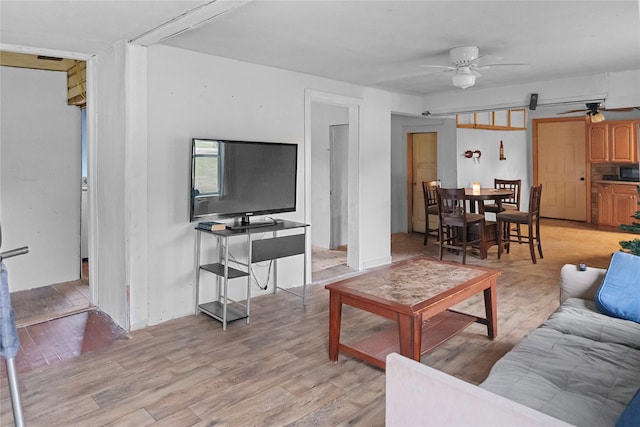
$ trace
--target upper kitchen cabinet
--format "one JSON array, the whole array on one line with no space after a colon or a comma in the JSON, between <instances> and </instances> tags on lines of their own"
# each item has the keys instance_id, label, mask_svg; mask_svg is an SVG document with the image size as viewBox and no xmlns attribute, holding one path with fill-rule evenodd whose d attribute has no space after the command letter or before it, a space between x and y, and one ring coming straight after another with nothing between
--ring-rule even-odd
<instances>
[{"instance_id":1,"label":"upper kitchen cabinet","mask_svg":"<svg viewBox=\"0 0 640 427\"><path fill-rule=\"evenodd\" d=\"M608 149L608 139L607 124L603 123L596 123L598 124L593 124L588 127L588 154L590 162L605 162L609 160Z\"/></svg>"},{"instance_id":2,"label":"upper kitchen cabinet","mask_svg":"<svg viewBox=\"0 0 640 427\"><path fill-rule=\"evenodd\" d=\"M603 122L589 125L588 130L588 151L589 161L593 163L605 162L626 163L638 163L638 148L637 121L615 121L613 122Z\"/></svg>"},{"instance_id":3,"label":"upper kitchen cabinet","mask_svg":"<svg viewBox=\"0 0 640 427\"><path fill-rule=\"evenodd\" d=\"M614 162L638 162L637 131L637 124L634 122L613 122L609 124L609 143L611 156L610 160Z\"/></svg>"}]
</instances>

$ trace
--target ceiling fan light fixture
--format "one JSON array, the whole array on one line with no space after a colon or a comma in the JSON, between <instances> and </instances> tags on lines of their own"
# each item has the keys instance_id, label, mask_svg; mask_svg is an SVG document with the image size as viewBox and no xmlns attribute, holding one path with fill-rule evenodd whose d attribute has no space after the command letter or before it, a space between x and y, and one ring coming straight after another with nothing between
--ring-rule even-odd
<instances>
[{"instance_id":1,"label":"ceiling fan light fixture","mask_svg":"<svg viewBox=\"0 0 640 427\"><path fill-rule=\"evenodd\" d=\"M605 120L605 118L604 114L600 112L595 112L597 113L590 114L590 118L592 123L596 123L601 122Z\"/></svg>"},{"instance_id":2,"label":"ceiling fan light fixture","mask_svg":"<svg viewBox=\"0 0 640 427\"><path fill-rule=\"evenodd\" d=\"M452 79L453 86L464 89L473 86L475 83L476 77L471 71L468 67L459 67Z\"/></svg>"}]
</instances>

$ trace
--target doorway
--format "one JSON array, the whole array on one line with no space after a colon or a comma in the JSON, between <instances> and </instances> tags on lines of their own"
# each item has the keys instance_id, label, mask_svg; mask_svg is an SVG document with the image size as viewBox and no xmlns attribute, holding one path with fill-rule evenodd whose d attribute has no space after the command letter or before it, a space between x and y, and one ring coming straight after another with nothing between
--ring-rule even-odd
<instances>
[{"instance_id":1,"label":"doorway","mask_svg":"<svg viewBox=\"0 0 640 427\"><path fill-rule=\"evenodd\" d=\"M587 213L585 135L586 130L584 118L575 119L541 119L533 121L534 175L534 182L543 185L544 194L541 200L541 216L551 218L581 221L586 221Z\"/></svg>"},{"instance_id":2,"label":"doorway","mask_svg":"<svg viewBox=\"0 0 640 427\"><path fill-rule=\"evenodd\" d=\"M4 223L8 238L6 243L29 246L29 255L11 263L12 297L18 325L38 323L92 308L88 280L88 270L82 261L81 222L83 198L81 179L81 144L84 120L78 98L86 99L86 95L77 93L78 85L69 88L69 81L82 73L86 61L67 59L53 60L43 59L31 54L2 52L3 82L12 88L3 92L3 109L11 118L3 146L2 157L17 167L3 169L3 184L2 199Z\"/></svg>"},{"instance_id":3,"label":"doorway","mask_svg":"<svg viewBox=\"0 0 640 427\"><path fill-rule=\"evenodd\" d=\"M312 254L307 270L307 282L326 280L363 269L359 244L359 205L352 202L358 200L358 185L359 107L361 100L337 95L308 90L305 93L305 192L305 221L311 225L311 237L308 241L307 251ZM341 157L340 162L331 162L331 135L333 131L334 149ZM321 270L327 271L331 277L319 278L317 273ZM341 192L332 199L330 190L332 185L336 186L335 191ZM330 250L332 245L338 248L345 247L346 251ZM334 267L338 267L338 271L330 271Z\"/></svg>"},{"instance_id":4,"label":"doorway","mask_svg":"<svg viewBox=\"0 0 640 427\"><path fill-rule=\"evenodd\" d=\"M330 234L329 250L346 250L348 237L348 139L349 125L330 125Z\"/></svg>"},{"instance_id":5,"label":"doorway","mask_svg":"<svg viewBox=\"0 0 640 427\"><path fill-rule=\"evenodd\" d=\"M407 133L407 195L409 232L417 232L424 233L426 230L426 218L424 198L422 186L422 181L430 181L438 179L437 172L437 145L438 141L437 132L430 132L426 133ZM430 224L430 228L435 228L436 224ZM429 220L435 220L435 218Z\"/></svg>"}]
</instances>

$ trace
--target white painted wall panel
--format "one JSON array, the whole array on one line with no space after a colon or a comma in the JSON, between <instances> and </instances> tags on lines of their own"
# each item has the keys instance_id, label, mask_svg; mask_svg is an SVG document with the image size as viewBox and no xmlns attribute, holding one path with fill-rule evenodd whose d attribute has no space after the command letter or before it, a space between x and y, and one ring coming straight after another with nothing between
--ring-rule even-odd
<instances>
[{"instance_id":1,"label":"white painted wall panel","mask_svg":"<svg viewBox=\"0 0 640 427\"><path fill-rule=\"evenodd\" d=\"M78 279L80 275L80 215L81 193L81 113L80 108L66 104L67 73L6 67L0 67L1 103L0 173L1 177L0 206L0 219L3 229L2 250L29 245L29 254L7 260L10 276L10 291L18 291Z\"/></svg>"},{"instance_id":2,"label":"white painted wall panel","mask_svg":"<svg viewBox=\"0 0 640 427\"><path fill-rule=\"evenodd\" d=\"M192 313L194 309L194 226L188 222L188 203L190 142L192 137L241 139L299 143L298 211L280 217L304 222L304 100L305 88L363 99L360 157L361 164L360 183L364 196L360 197L360 210L365 218L360 222L361 247L368 247L362 262L368 266L390 261L390 231L389 202L390 170L389 159L391 110L412 109L404 113L419 114L420 98L377 91L369 91L353 85L163 46L152 46L148 52L148 106L148 199L149 325ZM279 269L279 284L284 287L301 285L302 263L294 258L283 260ZM262 292L253 287L254 295Z\"/></svg>"},{"instance_id":3,"label":"white painted wall panel","mask_svg":"<svg viewBox=\"0 0 640 427\"><path fill-rule=\"evenodd\" d=\"M128 212L125 193L126 129L126 110L125 95L126 91L125 66L126 48L124 43L119 43L98 55L98 61L96 106L98 118L96 143L94 147L97 160L96 169L92 175L96 179L89 182L90 191L95 192L96 208L92 213L96 226L97 233L93 237L97 245L96 256L89 260L96 265L97 277L92 276L91 280L97 282L95 303L121 326L128 329L128 296L127 269L130 262L127 257L127 233L125 219Z\"/></svg>"}]
</instances>

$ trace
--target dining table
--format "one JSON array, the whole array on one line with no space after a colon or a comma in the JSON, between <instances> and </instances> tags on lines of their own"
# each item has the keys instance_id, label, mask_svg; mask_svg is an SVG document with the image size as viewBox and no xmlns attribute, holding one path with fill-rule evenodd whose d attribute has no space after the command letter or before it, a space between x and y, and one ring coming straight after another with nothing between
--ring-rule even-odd
<instances>
[{"instance_id":1,"label":"dining table","mask_svg":"<svg viewBox=\"0 0 640 427\"><path fill-rule=\"evenodd\" d=\"M469 188L465 188L465 196L470 201L469 206L470 213L475 213L484 214L484 201L489 200L494 201L500 208L503 200L513 197L514 195L513 191L508 189L483 188L477 189Z\"/></svg>"},{"instance_id":2,"label":"dining table","mask_svg":"<svg viewBox=\"0 0 640 427\"><path fill-rule=\"evenodd\" d=\"M509 198L513 197L514 194L512 190L506 189L484 188L477 189L469 188L465 188L465 195L469 203L469 212L474 213L485 214L484 206L485 200L490 200L495 202L498 207L502 207L502 201ZM481 260L487 257L488 250L491 246L498 245L499 234L497 229L497 225L495 221L485 221L485 226L480 239L480 245L479 250Z\"/></svg>"}]
</instances>

